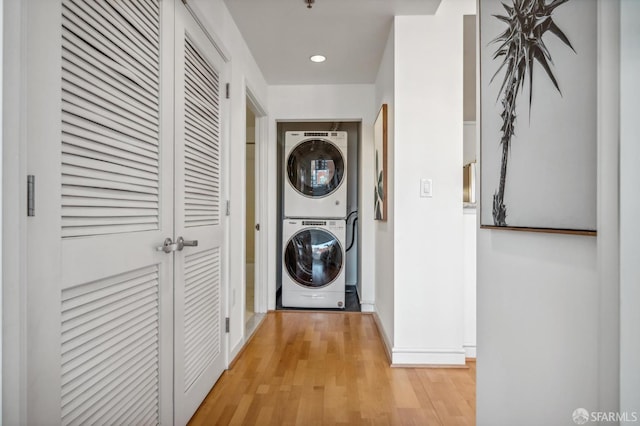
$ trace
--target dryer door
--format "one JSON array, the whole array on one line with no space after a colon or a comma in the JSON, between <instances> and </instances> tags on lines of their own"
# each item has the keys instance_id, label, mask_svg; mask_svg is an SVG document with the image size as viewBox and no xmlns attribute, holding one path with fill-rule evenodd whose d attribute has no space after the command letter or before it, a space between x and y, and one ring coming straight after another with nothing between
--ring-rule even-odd
<instances>
[{"instance_id":1,"label":"dryer door","mask_svg":"<svg viewBox=\"0 0 640 426\"><path fill-rule=\"evenodd\" d=\"M305 196L318 198L330 195L341 185L345 177L345 165L343 157L338 147L328 141L320 139L313 139L302 142L293 148L287 160L287 177L289 182L296 191Z\"/></svg>"},{"instance_id":2,"label":"dryer door","mask_svg":"<svg viewBox=\"0 0 640 426\"><path fill-rule=\"evenodd\" d=\"M290 239L285 249L284 260L287 271L291 278L298 284L306 288L320 288L328 285L338 277L343 267L343 250L337 238L325 229L309 228L298 232Z\"/></svg>"}]
</instances>

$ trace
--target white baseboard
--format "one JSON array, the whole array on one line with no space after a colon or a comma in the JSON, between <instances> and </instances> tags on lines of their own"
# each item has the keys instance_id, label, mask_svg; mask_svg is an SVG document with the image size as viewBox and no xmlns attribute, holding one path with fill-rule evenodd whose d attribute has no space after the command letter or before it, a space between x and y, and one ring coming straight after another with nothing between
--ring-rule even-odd
<instances>
[{"instance_id":1,"label":"white baseboard","mask_svg":"<svg viewBox=\"0 0 640 426\"><path fill-rule=\"evenodd\" d=\"M467 358L471 358L475 359L476 357L476 346L474 345L464 345L463 347L465 351L465 357Z\"/></svg>"},{"instance_id":2,"label":"white baseboard","mask_svg":"<svg viewBox=\"0 0 640 426\"><path fill-rule=\"evenodd\" d=\"M228 369L231 364L236 358L239 355L243 348L245 343L244 339L241 339L234 348L230 351L228 360L227 361L227 366L226 366Z\"/></svg>"},{"instance_id":3,"label":"white baseboard","mask_svg":"<svg viewBox=\"0 0 640 426\"><path fill-rule=\"evenodd\" d=\"M450 366L465 365L465 349L433 349L411 348L392 348L392 365L395 366L438 366L436 365Z\"/></svg>"},{"instance_id":4,"label":"white baseboard","mask_svg":"<svg viewBox=\"0 0 640 426\"><path fill-rule=\"evenodd\" d=\"M360 305L361 308L361 312L371 313L375 312L375 306L373 302L361 302Z\"/></svg>"},{"instance_id":5,"label":"white baseboard","mask_svg":"<svg viewBox=\"0 0 640 426\"><path fill-rule=\"evenodd\" d=\"M392 361L392 349L391 351L392 346L388 337L383 327L380 319L375 309L370 312L373 312L373 317L377 328L379 332L382 337L383 342L388 359L391 364ZM372 305L373 309L374 307L373 303Z\"/></svg>"},{"instance_id":6,"label":"white baseboard","mask_svg":"<svg viewBox=\"0 0 640 426\"><path fill-rule=\"evenodd\" d=\"M371 304L374 320L378 330L382 338L385 350L392 366L464 366L466 363L466 348L444 349L403 348L394 348L389 338L375 309L375 305ZM475 358L475 346L473 354Z\"/></svg>"},{"instance_id":7,"label":"white baseboard","mask_svg":"<svg viewBox=\"0 0 640 426\"><path fill-rule=\"evenodd\" d=\"M361 295L360 294L359 289L356 284L356 291L358 299L360 303L361 312L371 313L375 312L375 306L374 302L362 301Z\"/></svg>"}]
</instances>

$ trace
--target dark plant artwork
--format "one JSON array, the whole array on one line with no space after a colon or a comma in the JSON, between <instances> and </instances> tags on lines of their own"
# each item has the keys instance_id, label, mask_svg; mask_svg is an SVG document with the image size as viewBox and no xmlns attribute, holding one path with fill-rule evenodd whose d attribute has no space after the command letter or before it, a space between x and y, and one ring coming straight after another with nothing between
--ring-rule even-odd
<instances>
[{"instance_id":1,"label":"dark plant artwork","mask_svg":"<svg viewBox=\"0 0 640 426\"><path fill-rule=\"evenodd\" d=\"M503 80L498 95L502 107L501 120L502 118L500 147L502 151L499 184L498 189L494 192L492 213L495 226L507 227L507 208L504 201L510 145L515 134L516 114L516 106L518 95L522 92L527 80L529 88L529 112L531 111L533 84L533 72L536 64L542 68L557 91L561 93L560 86L552 70L553 60L543 38L549 32L575 52L574 48L566 35L554 22L552 15L556 8L568 2L570 0L513 0L511 5L501 3L507 14L493 16L508 27L491 42L499 45L493 56L494 61L501 58L502 62L496 73L492 76L491 83L504 70Z\"/></svg>"},{"instance_id":2,"label":"dark plant artwork","mask_svg":"<svg viewBox=\"0 0 640 426\"><path fill-rule=\"evenodd\" d=\"M374 123L374 141L375 163L374 192L374 220L386 221L387 217L387 190L388 192L387 183L387 104L383 104Z\"/></svg>"},{"instance_id":3,"label":"dark plant artwork","mask_svg":"<svg viewBox=\"0 0 640 426\"><path fill-rule=\"evenodd\" d=\"M374 220L383 220L384 191L383 180L383 171L381 161L380 154L376 149L375 156L375 168L376 182L374 188Z\"/></svg>"}]
</instances>

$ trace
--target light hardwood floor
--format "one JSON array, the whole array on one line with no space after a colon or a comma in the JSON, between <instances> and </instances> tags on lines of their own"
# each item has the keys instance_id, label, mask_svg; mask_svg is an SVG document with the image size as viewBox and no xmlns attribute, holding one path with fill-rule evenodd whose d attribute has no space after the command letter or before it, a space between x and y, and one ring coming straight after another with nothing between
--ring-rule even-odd
<instances>
[{"instance_id":1,"label":"light hardwood floor","mask_svg":"<svg viewBox=\"0 0 640 426\"><path fill-rule=\"evenodd\" d=\"M468 368L390 368L373 318L370 314L322 312L278 312L269 313L262 324L230 370L225 372L191 420L190 425L380 425L475 425L475 362L468 362Z\"/></svg>"}]
</instances>

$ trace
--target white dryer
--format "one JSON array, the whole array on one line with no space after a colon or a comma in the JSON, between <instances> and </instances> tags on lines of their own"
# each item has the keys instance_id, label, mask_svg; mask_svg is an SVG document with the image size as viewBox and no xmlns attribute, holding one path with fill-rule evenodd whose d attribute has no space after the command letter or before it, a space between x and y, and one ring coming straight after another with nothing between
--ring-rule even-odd
<instances>
[{"instance_id":1,"label":"white dryer","mask_svg":"<svg viewBox=\"0 0 640 426\"><path fill-rule=\"evenodd\" d=\"M321 308L336 308L343 309L345 305L345 262L346 258L345 247L345 220L323 219L285 219L283 226L282 307Z\"/></svg>"},{"instance_id":2,"label":"white dryer","mask_svg":"<svg viewBox=\"0 0 640 426\"><path fill-rule=\"evenodd\" d=\"M347 132L341 131L315 131L311 132L296 131L285 133L284 178L284 218L345 218L347 214L347 153L348 141Z\"/></svg>"}]
</instances>

